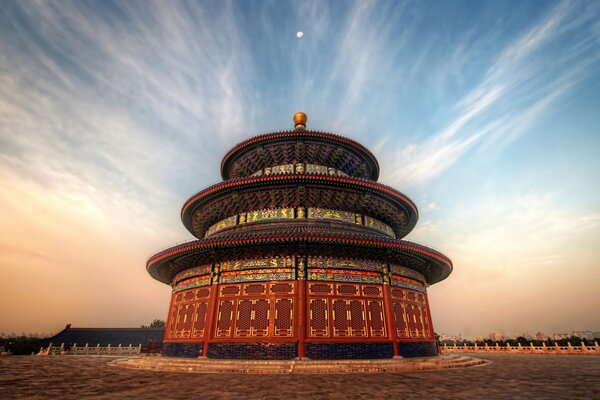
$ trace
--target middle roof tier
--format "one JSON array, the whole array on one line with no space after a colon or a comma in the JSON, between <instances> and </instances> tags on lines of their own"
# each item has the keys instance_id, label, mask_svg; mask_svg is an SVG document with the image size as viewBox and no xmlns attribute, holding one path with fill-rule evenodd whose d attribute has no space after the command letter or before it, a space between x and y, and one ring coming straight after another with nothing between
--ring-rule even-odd
<instances>
[{"instance_id":1,"label":"middle roof tier","mask_svg":"<svg viewBox=\"0 0 600 400\"><path fill-rule=\"evenodd\" d=\"M227 218L250 212L274 209L304 208L307 213L311 207L358 214L363 218L363 222L370 218L389 226L396 238L404 238L414 227L418 218L417 207L408 197L392 188L370 180L340 176L300 174L283 174L240 178L226 181L212 186L191 197L183 206L181 216L184 226L197 238L205 237L210 227Z\"/></svg>"}]
</instances>

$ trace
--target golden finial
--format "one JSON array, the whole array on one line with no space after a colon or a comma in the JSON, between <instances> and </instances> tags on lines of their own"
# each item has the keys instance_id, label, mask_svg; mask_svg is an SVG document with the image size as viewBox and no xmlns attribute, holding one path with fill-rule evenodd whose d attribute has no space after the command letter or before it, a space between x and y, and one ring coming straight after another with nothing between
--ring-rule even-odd
<instances>
[{"instance_id":1,"label":"golden finial","mask_svg":"<svg viewBox=\"0 0 600 400\"><path fill-rule=\"evenodd\" d=\"M306 128L307 116L304 112L298 112L294 115L293 119L295 124L295 129L300 130L302 130Z\"/></svg>"}]
</instances>

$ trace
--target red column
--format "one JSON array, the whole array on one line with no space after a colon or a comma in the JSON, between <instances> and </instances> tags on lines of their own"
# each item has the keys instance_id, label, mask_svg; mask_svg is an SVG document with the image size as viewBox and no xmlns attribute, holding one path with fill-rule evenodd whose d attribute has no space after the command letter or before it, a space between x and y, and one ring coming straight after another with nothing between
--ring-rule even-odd
<instances>
[{"instance_id":1,"label":"red column","mask_svg":"<svg viewBox=\"0 0 600 400\"><path fill-rule=\"evenodd\" d=\"M296 285L297 291L295 316L297 323L296 323L298 342L298 357L301 358L305 357L305 351L306 323L307 319L306 310L306 305L307 301L306 296L306 261L304 257L297 257L297 269L298 271Z\"/></svg>"},{"instance_id":2,"label":"red column","mask_svg":"<svg viewBox=\"0 0 600 400\"><path fill-rule=\"evenodd\" d=\"M219 267L217 263L213 267L213 273L211 289L208 308L207 311L208 315L207 315L205 332L204 339L201 356L206 358L208 347L209 341L213 339L214 335L215 327L218 302L219 292Z\"/></svg>"},{"instance_id":3,"label":"red column","mask_svg":"<svg viewBox=\"0 0 600 400\"><path fill-rule=\"evenodd\" d=\"M397 336L392 305L391 292L389 272L389 267L384 265L383 280L383 290L384 302L385 316L387 321L388 337L392 339L394 356L399 356Z\"/></svg>"}]
</instances>

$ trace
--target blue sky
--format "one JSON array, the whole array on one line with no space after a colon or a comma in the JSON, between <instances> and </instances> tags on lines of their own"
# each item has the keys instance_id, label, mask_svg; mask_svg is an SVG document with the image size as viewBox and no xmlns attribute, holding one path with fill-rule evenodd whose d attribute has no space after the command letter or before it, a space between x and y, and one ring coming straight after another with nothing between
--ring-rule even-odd
<instances>
[{"instance_id":1,"label":"blue sky","mask_svg":"<svg viewBox=\"0 0 600 400\"><path fill-rule=\"evenodd\" d=\"M600 3L594 1L340 2L83 2L5 1L0 6L0 208L0 268L3 273L0 331L56 331L69 321L75 326L136 326L167 314L169 288L150 279L144 269L145 259L161 247L190 238L178 219L180 207L190 195L219 180L219 160L234 144L256 134L292 128L291 116L298 110L309 114L308 128L334 132L356 139L371 149L381 163L381 181L409 195L419 205L420 221L409 238L436 246L454 260L455 271L449 279L429 289L436 331L477 335L502 330L508 333L600 328L596 311L599 307L600 178ZM53 310L38 318L41 307Z\"/></svg>"}]
</instances>

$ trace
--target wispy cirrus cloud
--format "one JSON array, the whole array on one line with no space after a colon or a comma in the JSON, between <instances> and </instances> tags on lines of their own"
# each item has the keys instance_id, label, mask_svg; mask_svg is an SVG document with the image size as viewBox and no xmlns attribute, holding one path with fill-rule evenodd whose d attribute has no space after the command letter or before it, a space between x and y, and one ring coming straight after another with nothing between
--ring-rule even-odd
<instances>
[{"instance_id":1,"label":"wispy cirrus cloud","mask_svg":"<svg viewBox=\"0 0 600 400\"><path fill-rule=\"evenodd\" d=\"M68 169L73 176L87 172L86 180L105 185L115 180L115 190L126 180L134 191L159 193L169 177L164 175L170 160L179 157L182 162L170 167L187 178L197 159L219 159L214 154L239 137L251 121L242 121L242 115L251 114L251 105L244 105L245 87L242 70L247 53L235 26L231 8L226 7L211 18L200 10L187 14L184 7L174 7L153 3L141 8L132 3L122 5L119 25L107 17L103 18L87 3L32 3L13 8L15 20L33 28L11 42L1 41L3 61L0 65L4 82L0 91L1 111L5 123L13 129L10 135L2 135L3 148L12 150L1 155L13 161L28 160L19 170L31 171L31 158L61 164L57 169ZM221 25L222 34L211 33L208 26ZM213 132L214 141L206 141L200 132ZM44 173L44 168L36 168L37 173Z\"/></svg>"},{"instance_id":2,"label":"wispy cirrus cloud","mask_svg":"<svg viewBox=\"0 0 600 400\"><path fill-rule=\"evenodd\" d=\"M550 108L559 97L587 78L600 58L600 38L598 34L598 6L591 4L584 14L571 3L560 3L539 22L508 45L499 55L476 86L456 101L449 123L422 142L409 144L396 154L385 154L390 165L402 165L384 176L397 184L416 184L425 182L441 174L475 146L494 146L496 150L509 144L531 127L531 123ZM558 41L568 41L567 50L556 53L550 50ZM578 30L574 37L566 39L563 35Z\"/></svg>"},{"instance_id":3,"label":"wispy cirrus cloud","mask_svg":"<svg viewBox=\"0 0 600 400\"><path fill-rule=\"evenodd\" d=\"M0 268L8 273L13 287L2 291L19 309L1 310L6 319L0 329L58 329L68 321L81 325L137 325L162 315L161 296L166 288L147 278L143 265L147 256L171 242L190 237L178 223L178 213L183 197L217 179L219 160L224 151L252 125L252 120L242 120L242 115L252 115L252 104L246 104L248 83L244 76L247 52L235 27L234 9L226 6L211 13L199 6L188 10L182 3L173 8L161 3L134 3L100 6L86 2L68 3L27 2L7 4L0 15L0 169L2 219ZM138 310L119 308L131 280L144 280L133 292ZM53 311L32 325L31 312L50 305ZM109 287L113 299L93 300ZM32 298L24 287L44 287ZM222 32L209 32L218 25Z\"/></svg>"}]
</instances>

